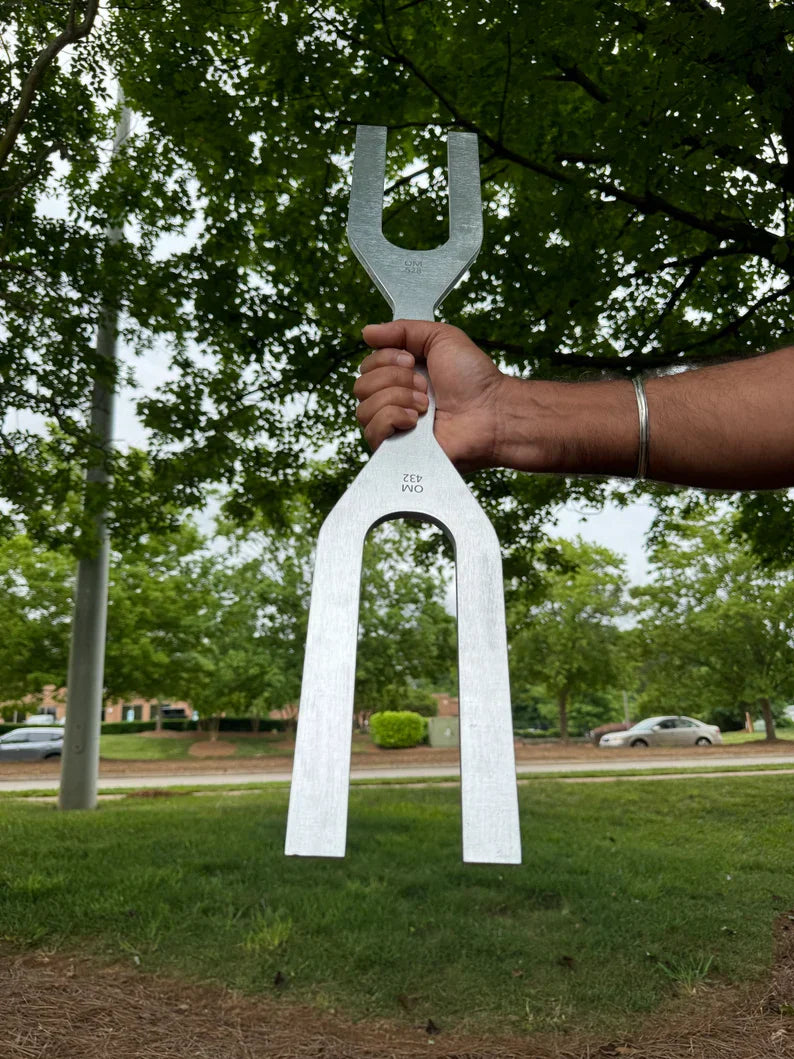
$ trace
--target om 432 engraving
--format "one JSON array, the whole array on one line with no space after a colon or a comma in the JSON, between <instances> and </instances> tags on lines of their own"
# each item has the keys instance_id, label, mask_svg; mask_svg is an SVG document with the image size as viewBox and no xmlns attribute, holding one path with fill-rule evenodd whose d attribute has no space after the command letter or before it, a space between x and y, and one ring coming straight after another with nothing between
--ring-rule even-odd
<instances>
[{"instance_id":1,"label":"om 432 engraving","mask_svg":"<svg viewBox=\"0 0 794 1059\"><path fill-rule=\"evenodd\" d=\"M403 475L401 490L404 493L422 493L424 489L423 483L423 475L408 473Z\"/></svg>"}]
</instances>

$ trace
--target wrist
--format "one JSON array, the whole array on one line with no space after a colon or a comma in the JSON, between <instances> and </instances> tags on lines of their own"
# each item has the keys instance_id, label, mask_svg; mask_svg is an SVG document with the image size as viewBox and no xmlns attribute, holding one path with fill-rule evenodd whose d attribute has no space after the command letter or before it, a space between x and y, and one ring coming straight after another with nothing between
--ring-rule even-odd
<instances>
[{"instance_id":1,"label":"wrist","mask_svg":"<svg viewBox=\"0 0 794 1059\"><path fill-rule=\"evenodd\" d=\"M495 464L520 470L565 474L598 474L633 477L637 467L639 428L636 396L631 382L622 380L587 383L567 383L525 380L505 376L501 394L494 448Z\"/></svg>"}]
</instances>

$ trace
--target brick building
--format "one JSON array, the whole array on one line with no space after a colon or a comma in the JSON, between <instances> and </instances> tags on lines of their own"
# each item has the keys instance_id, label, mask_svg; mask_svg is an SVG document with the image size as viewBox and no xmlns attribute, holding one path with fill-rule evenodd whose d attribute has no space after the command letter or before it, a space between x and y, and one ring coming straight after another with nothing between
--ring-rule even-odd
<instances>
[{"instance_id":1,"label":"brick building","mask_svg":"<svg viewBox=\"0 0 794 1059\"><path fill-rule=\"evenodd\" d=\"M155 720L157 715L158 700L133 696L124 700L111 700L106 703L102 711L102 720L109 722L136 720L146 721ZM58 688L54 685L48 685L43 688L41 696L31 701L29 714L47 714L57 721L64 720L66 711L66 687ZM187 718L192 717L192 709L189 703L181 701L159 702L160 706L167 708L170 715L179 716L178 710Z\"/></svg>"}]
</instances>

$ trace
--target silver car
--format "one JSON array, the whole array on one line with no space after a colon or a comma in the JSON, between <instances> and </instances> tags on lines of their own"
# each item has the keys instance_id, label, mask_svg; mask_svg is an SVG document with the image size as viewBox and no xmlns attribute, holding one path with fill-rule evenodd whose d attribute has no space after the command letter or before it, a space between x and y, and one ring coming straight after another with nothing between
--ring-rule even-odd
<instances>
[{"instance_id":1,"label":"silver car","mask_svg":"<svg viewBox=\"0 0 794 1059\"><path fill-rule=\"evenodd\" d=\"M599 746L608 748L625 747L674 746L672 747L717 745L722 743L720 728L686 716L658 716L645 719L625 731L608 733L601 738Z\"/></svg>"},{"instance_id":2,"label":"silver car","mask_svg":"<svg viewBox=\"0 0 794 1059\"><path fill-rule=\"evenodd\" d=\"M60 727L31 726L15 729L0 736L0 763L60 758L63 748L64 728Z\"/></svg>"}]
</instances>

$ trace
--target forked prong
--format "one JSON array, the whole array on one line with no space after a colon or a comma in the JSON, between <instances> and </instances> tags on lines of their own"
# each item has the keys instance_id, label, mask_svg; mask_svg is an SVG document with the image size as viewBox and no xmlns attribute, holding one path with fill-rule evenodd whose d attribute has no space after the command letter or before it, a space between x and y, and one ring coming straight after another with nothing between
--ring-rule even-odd
<instances>
[{"instance_id":1,"label":"forked prong","mask_svg":"<svg viewBox=\"0 0 794 1059\"><path fill-rule=\"evenodd\" d=\"M469 255L469 263L474 260L481 246L483 234L481 191L479 165L478 140L476 134L463 132L450 132L448 139L448 188L449 240L459 246L462 255Z\"/></svg>"},{"instance_id":2,"label":"forked prong","mask_svg":"<svg viewBox=\"0 0 794 1059\"><path fill-rule=\"evenodd\" d=\"M436 310L478 254L482 239L482 220L477 136L468 132L450 132L448 138L448 169L449 239L442 245L431 250L417 251L397 247L386 239L382 231L383 193L386 156L386 128L379 126L358 126L352 178L348 222L348 236L351 248L391 307L396 317L432 320Z\"/></svg>"}]
</instances>

